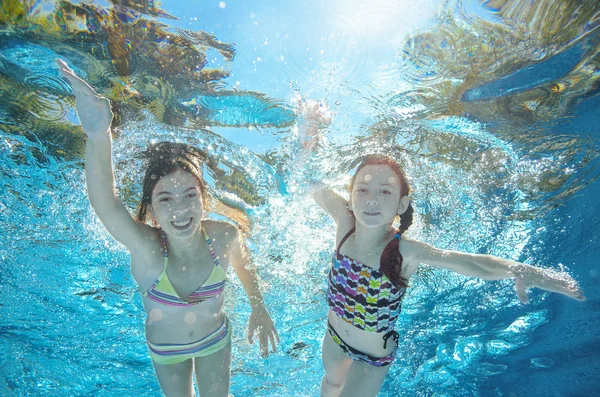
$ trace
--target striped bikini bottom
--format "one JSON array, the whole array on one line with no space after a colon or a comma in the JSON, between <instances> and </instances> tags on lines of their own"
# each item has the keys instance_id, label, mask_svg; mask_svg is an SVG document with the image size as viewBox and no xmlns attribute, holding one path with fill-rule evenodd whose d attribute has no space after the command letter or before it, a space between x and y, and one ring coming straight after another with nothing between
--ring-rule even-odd
<instances>
[{"instance_id":1,"label":"striped bikini bottom","mask_svg":"<svg viewBox=\"0 0 600 397\"><path fill-rule=\"evenodd\" d=\"M364 353L347 344L332 327L331 323L328 322L328 330L332 339L342 350L350 358L355 361L361 361L373 366L382 367L389 365L393 362L397 354L398 345L397 342L399 337L397 331L391 331L384 335L384 349L387 343L387 341L391 336L394 340L395 345L394 349L390 355L383 357L375 357Z\"/></svg>"},{"instance_id":2,"label":"striped bikini bottom","mask_svg":"<svg viewBox=\"0 0 600 397\"><path fill-rule=\"evenodd\" d=\"M208 356L221 350L227 346L231 339L231 328L228 318L225 316L223 323L215 330L200 340L186 344L154 344L149 341L147 341L151 358L156 363L164 365L175 364L183 362L191 358Z\"/></svg>"}]
</instances>

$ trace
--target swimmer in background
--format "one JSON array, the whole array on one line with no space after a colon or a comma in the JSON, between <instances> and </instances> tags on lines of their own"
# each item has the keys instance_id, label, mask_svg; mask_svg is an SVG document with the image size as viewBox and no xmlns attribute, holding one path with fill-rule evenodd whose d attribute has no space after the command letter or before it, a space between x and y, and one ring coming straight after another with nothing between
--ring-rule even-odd
<instances>
[{"instance_id":1,"label":"swimmer in background","mask_svg":"<svg viewBox=\"0 0 600 397\"><path fill-rule=\"evenodd\" d=\"M207 202L207 188L202 177L202 152L185 144L162 142L151 146L143 153L148 165L143 182L143 196L134 219L117 196L112 163L112 141L110 128L113 116L108 100L98 94L84 81L74 74L65 62L57 60L60 73L73 87L79 119L88 139L86 145L86 176L88 197L97 215L110 234L130 251L131 259L131 272L142 293L144 307L147 313L146 336L149 351L161 389L166 396L194 396L193 379L194 373L201 396L228 396L230 381L231 349L231 325L222 308L229 264L233 267L249 297L252 310L248 327L248 340L252 343L256 332L262 355L267 357L270 343L274 352L279 339L272 320L264 304L254 269L248 266L249 260L248 252L239 229L227 222L203 219Z\"/></svg>"},{"instance_id":2,"label":"swimmer in background","mask_svg":"<svg viewBox=\"0 0 600 397\"><path fill-rule=\"evenodd\" d=\"M351 180L350 199L346 199L321 183L313 184L313 199L336 221L336 247L329 267L327 299L329 308L328 317L328 328L323 341L322 356L325 373L321 386L321 396L365 397L377 395L397 354L399 334L394 330L410 278L417 270L421 263L488 280L515 278L517 295L523 303L527 303L527 289L534 287L563 294L578 300L585 300L583 292L568 274L540 268L492 256L444 250L402 236L412 223L413 209L409 198L410 186L402 168L396 160L386 155L367 155L361 162ZM314 141L320 138L320 129L328 126L331 120L328 110L314 101L299 102L298 126L304 155L314 147Z\"/></svg>"}]
</instances>

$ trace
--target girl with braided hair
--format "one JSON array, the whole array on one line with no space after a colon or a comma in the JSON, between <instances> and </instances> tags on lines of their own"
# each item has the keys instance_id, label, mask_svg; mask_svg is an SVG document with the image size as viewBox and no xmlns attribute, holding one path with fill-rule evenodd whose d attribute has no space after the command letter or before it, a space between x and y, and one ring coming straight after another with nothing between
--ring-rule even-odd
<instances>
[{"instance_id":1,"label":"girl with braided hair","mask_svg":"<svg viewBox=\"0 0 600 397\"><path fill-rule=\"evenodd\" d=\"M313 185L313 198L336 222L336 248L332 257L328 278L327 302L329 307L327 331L323 340L322 357L325 373L321 386L321 396L376 396L398 352L398 334L394 329L402 307L402 301L408 286L408 281L422 263L487 280L515 278L517 295L523 303L527 303L527 289L533 287L563 294L578 300L585 300L584 294L570 275L492 256L442 250L402 236L412 223L413 209L409 198L410 187L404 171L398 162L388 155L366 155L352 177L349 200L321 183ZM327 109L323 109L314 101L300 102L299 128L303 139L302 145L305 150L312 147L311 140L319 139L319 129L327 126L330 121Z\"/></svg>"}]
</instances>

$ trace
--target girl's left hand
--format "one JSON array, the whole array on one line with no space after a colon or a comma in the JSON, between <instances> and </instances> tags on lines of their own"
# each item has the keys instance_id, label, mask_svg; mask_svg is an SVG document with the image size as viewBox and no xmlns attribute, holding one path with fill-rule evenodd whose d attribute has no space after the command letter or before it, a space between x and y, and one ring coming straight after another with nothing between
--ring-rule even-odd
<instances>
[{"instance_id":1,"label":"girl's left hand","mask_svg":"<svg viewBox=\"0 0 600 397\"><path fill-rule=\"evenodd\" d=\"M511 267L511 271L516 277L516 293L523 304L528 303L527 291L529 288L536 287L547 291L560 293L581 301L586 299L582 291L572 277L566 273L553 271L546 269L538 269L534 272L530 272L530 267L516 265Z\"/></svg>"},{"instance_id":2,"label":"girl's left hand","mask_svg":"<svg viewBox=\"0 0 600 397\"><path fill-rule=\"evenodd\" d=\"M270 341L272 348L272 353L276 353L276 344L279 343L279 337L272 320L266 309L253 309L249 319L248 330L248 340L251 344L254 343L253 337L256 332L258 336L259 345L262 357L267 357L269 352L268 346Z\"/></svg>"}]
</instances>

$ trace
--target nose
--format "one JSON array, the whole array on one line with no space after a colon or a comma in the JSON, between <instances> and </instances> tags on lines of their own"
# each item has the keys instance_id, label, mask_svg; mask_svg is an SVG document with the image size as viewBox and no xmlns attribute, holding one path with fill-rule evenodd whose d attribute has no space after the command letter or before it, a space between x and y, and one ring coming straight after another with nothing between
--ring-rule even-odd
<instances>
[{"instance_id":1,"label":"nose","mask_svg":"<svg viewBox=\"0 0 600 397\"><path fill-rule=\"evenodd\" d=\"M185 202L180 202L173 206L172 210L174 214L174 215L178 216L183 214L188 210L187 206L188 207Z\"/></svg>"},{"instance_id":2,"label":"nose","mask_svg":"<svg viewBox=\"0 0 600 397\"><path fill-rule=\"evenodd\" d=\"M369 206L374 206L378 204L376 200L374 198L370 197L368 199L367 197L366 204Z\"/></svg>"}]
</instances>

